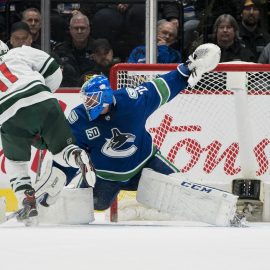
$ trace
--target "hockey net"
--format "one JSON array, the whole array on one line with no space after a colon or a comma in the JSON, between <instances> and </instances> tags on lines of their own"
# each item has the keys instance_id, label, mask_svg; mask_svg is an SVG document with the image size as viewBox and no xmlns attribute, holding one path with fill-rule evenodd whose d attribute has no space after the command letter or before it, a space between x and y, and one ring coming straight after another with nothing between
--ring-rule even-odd
<instances>
[{"instance_id":1,"label":"hockey net","mask_svg":"<svg viewBox=\"0 0 270 270\"><path fill-rule=\"evenodd\" d=\"M148 119L146 126L153 138L154 143L160 148L161 152L179 171L179 175L188 180L226 189L231 192L231 184L233 179L242 178L255 178L265 181L269 181L270 139L270 65L239 63L219 64L214 71L204 74L201 80L193 89L187 88L173 100L160 108ZM175 64L118 64L111 69L110 81L113 89L128 87L134 88L140 84L176 68ZM124 192L120 193L111 210L111 220L115 220L117 216L117 201L126 204L129 199L135 197L135 192Z\"/></svg>"}]
</instances>

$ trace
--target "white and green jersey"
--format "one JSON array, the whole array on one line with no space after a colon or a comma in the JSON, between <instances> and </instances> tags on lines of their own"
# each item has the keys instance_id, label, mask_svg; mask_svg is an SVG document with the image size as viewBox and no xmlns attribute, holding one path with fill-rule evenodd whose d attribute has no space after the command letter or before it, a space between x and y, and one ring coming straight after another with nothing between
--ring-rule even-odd
<instances>
[{"instance_id":1,"label":"white and green jersey","mask_svg":"<svg viewBox=\"0 0 270 270\"><path fill-rule=\"evenodd\" d=\"M29 106L43 101L48 99L55 98L51 91L55 91L60 85L62 78L62 73L56 61L45 52L28 46L24 46L12 49L5 54L1 59L0 64L0 124L2 124L16 113L20 108Z\"/></svg>"}]
</instances>

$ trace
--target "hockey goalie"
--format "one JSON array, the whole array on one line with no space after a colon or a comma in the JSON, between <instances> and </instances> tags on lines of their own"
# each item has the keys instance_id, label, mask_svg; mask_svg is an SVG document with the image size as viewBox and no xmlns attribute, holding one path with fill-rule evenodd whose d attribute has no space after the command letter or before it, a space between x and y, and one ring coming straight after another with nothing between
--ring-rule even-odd
<instances>
[{"instance_id":1,"label":"hockey goalie","mask_svg":"<svg viewBox=\"0 0 270 270\"><path fill-rule=\"evenodd\" d=\"M96 172L96 182L93 191L93 202L95 210L104 210L109 208L118 194L122 190L138 191L137 196L138 201L147 206L153 207L159 211L182 215L189 219L196 220L220 226L227 226L235 222L235 216L237 196L228 193L185 181L176 180L168 175L177 172L176 168L165 159L153 143L152 139L145 127L146 120L156 110L165 103L170 101L189 85L193 87L200 79L204 73L214 69L219 62L220 56L220 48L213 44L203 44L197 48L185 63L179 65L176 70L160 76L152 81L146 82L135 88L123 88L113 92L107 78L101 75L90 78L81 88L82 104L74 108L69 115L68 120L77 144L81 148L90 155ZM50 170L58 173L67 185L77 174L79 170L67 166L55 158ZM46 185L50 191L50 200L46 201L48 206L55 201L52 197L59 197L59 192L52 191L55 175L48 173L46 177L41 177L42 192L46 192ZM85 181L79 186L83 188L90 188ZM148 169L142 173L143 167Z\"/></svg>"}]
</instances>

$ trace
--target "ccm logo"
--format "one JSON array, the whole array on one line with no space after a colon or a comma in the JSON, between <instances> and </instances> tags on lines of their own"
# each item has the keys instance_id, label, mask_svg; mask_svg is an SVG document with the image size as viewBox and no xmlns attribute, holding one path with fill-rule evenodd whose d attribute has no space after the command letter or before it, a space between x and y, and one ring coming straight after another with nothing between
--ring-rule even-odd
<instances>
[{"instance_id":1,"label":"ccm logo","mask_svg":"<svg viewBox=\"0 0 270 270\"><path fill-rule=\"evenodd\" d=\"M181 184L182 186L196 190L203 192L210 193L213 189L209 187L199 185L199 184L190 183L190 182L183 181Z\"/></svg>"},{"instance_id":2,"label":"ccm logo","mask_svg":"<svg viewBox=\"0 0 270 270\"><path fill-rule=\"evenodd\" d=\"M55 187L59 179L57 176L56 178L53 182L51 186L53 189Z\"/></svg>"}]
</instances>

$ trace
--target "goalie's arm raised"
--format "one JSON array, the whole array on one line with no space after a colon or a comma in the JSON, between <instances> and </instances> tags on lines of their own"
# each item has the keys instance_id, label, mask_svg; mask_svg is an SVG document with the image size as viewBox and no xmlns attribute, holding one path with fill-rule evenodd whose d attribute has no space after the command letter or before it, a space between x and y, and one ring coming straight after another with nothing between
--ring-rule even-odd
<instances>
[{"instance_id":1,"label":"goalie's arm raised","mask_svg":"<svg viewBox=\"0 0 270 270\"><path fill-rule=\"evenodd\" d=\"M161 76L158 79L154 80L154 83L159 84L159 79L164 79L168 86L171 92L172 92L168 100L170 100L180 91L184 89L187 85L187 82L193 88L201 78L203 74L212 70L216 68L220 60L221 53L220 49L217 45L210 43L205 43L207 44L200 45L188 59L185 64L180 64L177 68L178 73L172 72ZM162 89L162 87L159 87L160 92ZM178 76L180 72L180 77ZM167 101L165 99L164 103Z\"/></svg>"},{"instance_id":2,"label":"goalie's arm raised","mask_svg":"<svg viewBox=\"0 0 270 270\"><path fill-rule=\"evenodd\" d=\"M192 88L199 81L204 73L212 70L216 67L220 60L220 49L217 45L213 44L203 44L197 48L193 54L189 56L187 62L179 65L176 70L160 76L160 77L150 82L143 84L136 89L142 95L148 95L147 105L146 107L150 109L148 113L152 113L156 109L174 98L181 91L185 89L189 84ZM143 91L144 88L149 90L143 93Z\"/></svg>"},{"instance_id":3,"label":"goalie's arm raised","mask_svg":"<svg viewBox=\"0 0 270 270\"><path fill-rule=\"evenodd\" d=\"M120 111L127 115L130 113L134 113L134 107L140 108L141 115L146 119L148 117L157 109L164 104L176 97L178 93L187 88L188 85L193 86L199 81L202 76L202 74L215 68L219 62L220 58L220 49L217 45L211 44L203 44L197 48L193 54L189 58L187 62L178 65L177 69L161 76L151 81L143 83L135 88L129 88L129 87L120 89L114 93L116 103Z\"/></svg>"}]
</instances>

